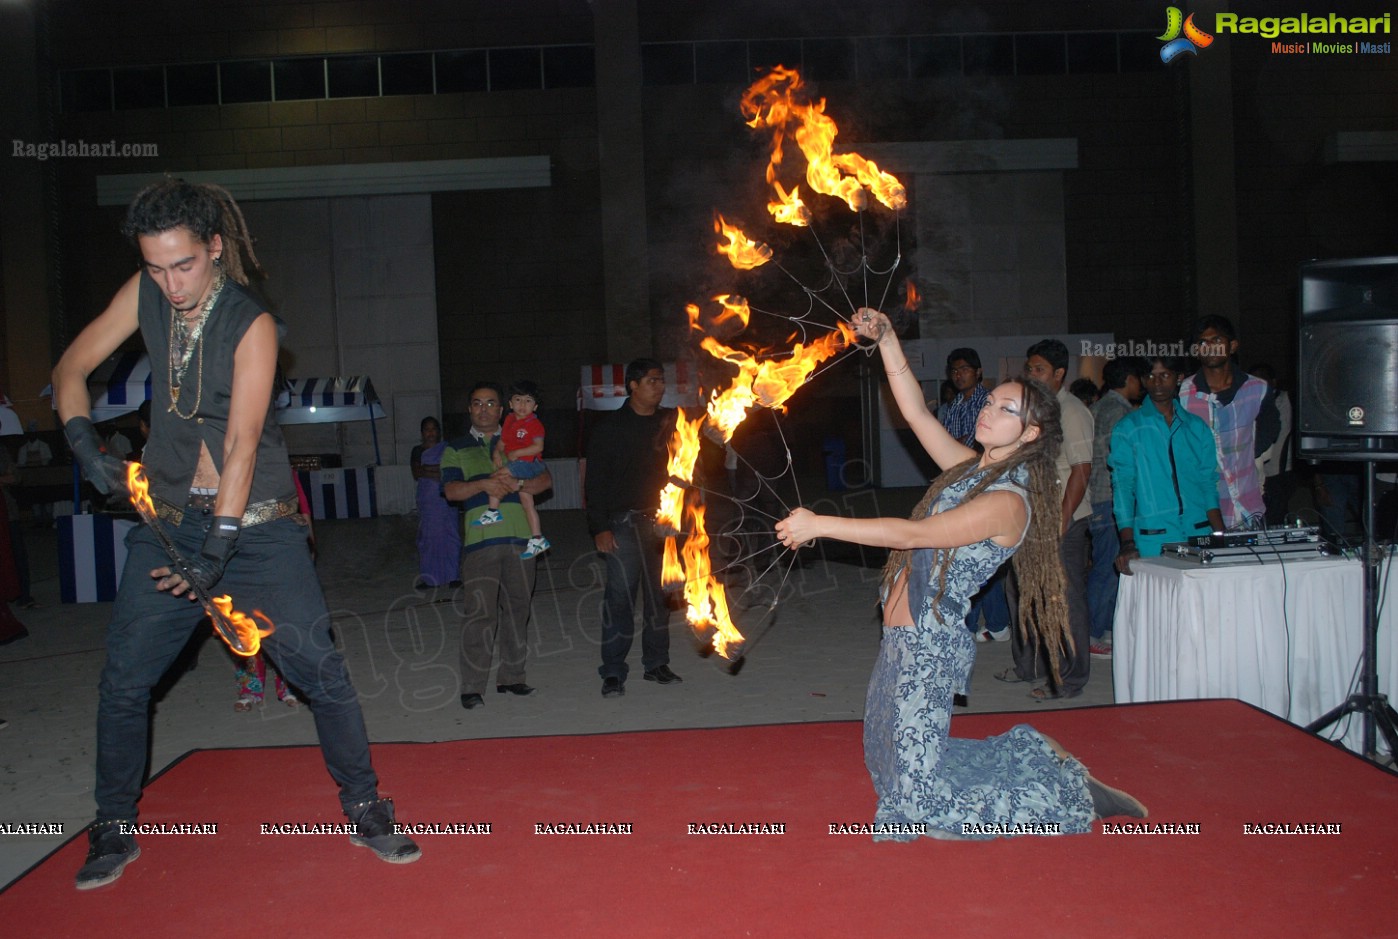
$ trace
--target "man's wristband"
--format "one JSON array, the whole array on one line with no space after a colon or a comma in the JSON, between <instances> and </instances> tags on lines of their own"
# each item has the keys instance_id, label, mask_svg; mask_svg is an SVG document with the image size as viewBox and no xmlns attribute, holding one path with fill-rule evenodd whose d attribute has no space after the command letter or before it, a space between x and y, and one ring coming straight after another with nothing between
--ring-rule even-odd
<instances>
[{"instance_id":1,"label":"man's wristband","mask_svg":"<svg viewBox=\"0 0 1398 939\"><path fill-rule=\"evenodd\" d=\"M241 518L226 516L217 516L213 520L202 547L201 555L220 562L226 562L232 553L240 534Z\"/></svg>"}]
</instances>

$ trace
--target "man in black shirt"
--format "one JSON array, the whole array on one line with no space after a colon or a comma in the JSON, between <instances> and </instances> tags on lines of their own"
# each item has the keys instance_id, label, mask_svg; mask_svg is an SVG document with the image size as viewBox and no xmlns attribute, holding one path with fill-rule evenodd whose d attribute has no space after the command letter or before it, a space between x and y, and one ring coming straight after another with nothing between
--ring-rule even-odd
<instances>
[{"instance_id":1,"label":"man in black shirt","mask_svg":"<svg viewBox=\"0 0 1398 939\"><path fill-rule=\"evenodd\" d=\"M352 844L368 847L386 863L405 864L421 857L416 843L396 830L393 800L380 797L359 700L332 636L327 609L308 548L306 528L296 521L296 492L283 436L271 412L279 339L278 323L247 285L249 273L258 270L241 212L225 190L169 178L141 190L128 211L124 231L141 255L141 264L104 311L69 344L53 373L54 400L73 454L88 479L101 493L127 495L127 464L107 451L91 420L88 376L139 330L151 361L152 428L141 453L157 518L128 535L126 563L106 634L106 658L99 685L95 781L96 821L88 828L89 852L74 884L83 891L114 882L140 853L135 834L149 750L151 692L203 617L190 585L210 596L227 593L245 610L255 607L276 625L262 644L310 705L327 770L337 785ZM189 560L177 571L153 525Z\"/></svg>"},{"instance_id":2,"label":"man in black shirt","mask_svg":"<svg viewBox=\"0 0 1398 939\"><path fill-rule=\"evenodd\" d=\"M624 376L628 397L619 410L598 425L588 445L585 493L589 530L607 565L602 628L602 696L624 696L628 670L627 659L635 633L633 601L639 584L643 604L642 659L645 680L668 684L683 680L669 668L668 610L661 585L662 538L656 535L654 517L667 476L668 442L676 424L673 409L659 407L666 389L662 364L650 359L639 359L629 363Z\"/></svg>"}]
</instances>

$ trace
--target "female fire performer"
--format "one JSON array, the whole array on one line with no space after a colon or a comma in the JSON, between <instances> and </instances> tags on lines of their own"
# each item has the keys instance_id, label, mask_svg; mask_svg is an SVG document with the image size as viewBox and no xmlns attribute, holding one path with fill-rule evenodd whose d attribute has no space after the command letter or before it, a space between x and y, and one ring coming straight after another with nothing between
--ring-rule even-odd
<instances>
[{"instance_id":1,"label":"female fire performer","mask_svg":"<svg viewBox=\"0 0 1398 939\"><path fill-rule=\"evenodd\" d=\"M1145 807L1131 796L1101 783L1055 742L1024 724L984 741L949 737L954 694L966 690L976 646L964 623L970 597L1013 555L1020 586L1021 619L1046 646L1056 676L1060 647L1070 643L1063 576L1058 554L1060 511L1054 461L1061 439L1058 404L1050 391L1035 380L1005 381L990 395L976 423L975 439L985 449L980 453L952 438L927 408L918 382L885 314L862 308L852 322L859 336L877 342L892 391L907 422L936 464L950 468L935 480L909 520L818 516L800 507L775 527L783 543L793 549L815 538L826 537L893 549L885 570L882 594L885 629L867 697L864 734L866 762L878 795L875 839L910 840L921 832L936 837L990 838L1008 833L1085 833L1095 817L1147 815Z\"/></svg>"}]
</instances>

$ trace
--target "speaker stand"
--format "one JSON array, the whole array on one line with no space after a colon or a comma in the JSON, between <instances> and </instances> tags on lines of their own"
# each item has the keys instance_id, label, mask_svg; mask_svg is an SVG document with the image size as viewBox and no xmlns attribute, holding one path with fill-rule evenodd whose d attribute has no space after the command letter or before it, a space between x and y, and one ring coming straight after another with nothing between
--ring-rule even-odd
<instances>
[{"instance_id":1,"label":"speaker stand","mask_svg":"<svg viewBox=\"0 0 1398 939\"><path fill-rule=\"evenodd\" d=\"M1353 712L1362 716L1362 744L1364 757L1376 763L1381 763L1377 749L1376 727L1382 733L1388 746L1391 759L1398 760L1398 714L1378 688L1377 636L1378 620L1378 576L1381 557L1374 536L1374 511L1375 463L1366 459L1363 463L1363 513L1364 543L1361 564L1363 599L1363 646L1359 693L1351 694L1344 702L1305 727L1307 731L1316 734Z\"/></svg>"}]
</instances>

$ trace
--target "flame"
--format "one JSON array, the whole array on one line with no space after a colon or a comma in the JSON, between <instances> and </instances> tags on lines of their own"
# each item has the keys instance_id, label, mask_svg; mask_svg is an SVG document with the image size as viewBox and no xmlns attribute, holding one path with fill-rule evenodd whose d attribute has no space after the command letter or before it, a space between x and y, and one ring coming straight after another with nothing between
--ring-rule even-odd
<instances>
[{"instance_id":1,"label":"flame","mask_svg":"<svg viewBox=\"0 0 1398 939\"><path fill-rule=\"evenodd\" d=\"M792 191L788 194L777 179L769 178L778 198L768 204L768 210L777 222L800 227L808 227L811 220L811 211L802 201L799 194L799 186L793 187Z\"/></svg>"},{"instance_id":2,"label":"flame","mask_svg":"<svg viewBox=\"0 0 1398 939\"><path fill-rule=\"evenodd\" d=\"M892 175L881 170L876 163L855 153L836 155L832 160L835 166L854 176L862 186L868 189L880 203L891 209L899 210L907 206L907 193L900 182Z\"/></svg>"},{"instance_id":3,"label":"flame","mask_svg":"<svg viewBox=\"0 0 1398 939\"><path fill-rule=\"evenodd\" d=\"M729 617L724 587L713 577L708 556L709 539L704 526L704 510L696 492L686 497L686 490L676 481L691 482L700 449L700 436L704 423L703 415L690 421L681 410L676 417L676 429L670 441L668 469L671 479L662 490L656 520L658 524L676 531L682 530L681 521L688 518L690 532L681 551L673 534L665 538L662 564L662 584L666 586L682 585L688 607L687 618L696 631L715 629L714 648L725 656L730 646L743 640Z\"/></svg>"},{"instance_id":4,"label":"flame","mask_svg":"<svg viewBox=\"0 0 1398 939\"><path fill-rule=\"evenodd\" d=\"M156 511L153 502L149 495L149 484L142 465L137 462L129 462L127 470L127 481L130 500L137 511L144 519L155 515Z\"/></svg>"},{"instance_id":5,"label":"flame","mask_svg":"<svg viewBox=\"0 0 1398 939\"><path fill-rule=\"evenodd\" d=\"M662 562L662 575L661 579L662 587L668 588L683 583L685 574L684 568L680 561L675 536L670 535L665 538Z\"/></svg>"},{"instance_id":6,"label":"flame","mask_svg":"<svg viewBox=\"0 0 1398 939\"><path fill-rule=\"evenodd\" d=\"M215 630L235 654L247 657L255 655L260 649L261 639L274 631L273 623L260 611L254 609L253 618L233 609L231 596L225 596L209 599L225 621L238 634L239 646L229 642L219 629ZM127 472L127 481L130 500L140 516L148 525L155 526L161 524L149 492L149 483L141 463L129 462ZM260 627L254 617L265 623L265 628Z\"/></svg>"},{"instance_id":7,"label":"flame","mask_svg":"<svg viewBox=\"0 0 1398 939\"><path fill-rule=\"evenodd\" d=\"M682 411L677 413L676 428L669 445L668 473L671 479L662 490L656 521L675 530L682 530L683 489L676 481L687 483L692 480L694 467L699 453L699 436L702 425L702 417L689 422Z\"/></svg>"},{"instance_id":8,"label":"flame","mask_svg":"<svg viewBox=\"0 0 1398 939\"><path fill-rule=\"evenodd\" d=\"M688 607L687 620L698 633L713 628L713 647L721 656L729 657L730 648L742 643L743 637L732 622L727 606L725 589L714 577L711 571L708 549L709 541L704 524L705 506L695 498L689 508L694 530L685 543L683 551L685 569L687 576L684 592Z\"/></svg>"},{"instance_id":9,"label":"flame","mask_svg":"<svg viewBox=\"0 0 1398 939\"><path fill-rule=\"evenodd\" d=\"M921 302L921 295L914 281L911 278L906 281L905 303L904 304L906 310L913 311L917 310Z\"/></svg>"},{"instance_id":10,"label":"flame","mask_svg":"<svg viewBox=\"0 0 1398 939\"><path fill-rule=\"evenodd\" d=\"M661 583L670 586L682 584L687 607L687 620L698 633L713 629L713 649L728 658L744 639L732 621L723 585L715 578L709 556L710 541L705 528L705 509L696 492L679 485L692 479L705 426L728 441L753 405L781 408L789 397L802 387L817 365L856 340L853 330L841 323L837 330L807 345L798 342L787 356L758 360L754 354L728 346L706 335L700 345L713 356L738 366L739 373L728 387L712 394L704 415L691 420L681 412L676 416L676 429L670 440L668 470L670 480L661 492L657 524L689 533L681 549L673 534L665 539ZM739 317L746 324L747 304L742 298L723 295L715 298L724 309L723 316ZM691 327L699 329L700 308L695 304L686 305Z\"/></svg>"},{"instance_id":11,"label":"flame","mask_svg":"<svg viewBox=\"0 0 1398 939\"><path fill-rule=\"evenodd\" d=\"M777 181L777 170L783 159L783 146L789 124L795 123L794 139L807 160L806 183L813 191L842 199L853 211L863 211L869 193L888 208L900 210L908 205L906 191L896 178L880 169L875 163L855 153L834 154L834 141L839 131L835 121L825 114L826 100L807 102L799 99L805 83L796 70L779 66L749 87L741 100L740 107L750 127L771 130L773 141L766 177L777 193L777 201L768 205L776 220L798 225L809 223L809 212L802 218L800 212L785 209L796 198L795 190L789 197Z\"/></svg>"},{"instance_id":12,"label":"flame","mask_svg":"<svg viewBox=\"0 0 1398 939\"><path fill-rule=\"evenodd\" d=\"M229 643L230 648L237 654L249 657L257 654L260 649L261 639L271 634L274 629L272 622L260 610L254 610L251 617L232 608L232 597L226 594L222 596L210 598L212 603L235 630L245 651L243 651ZM265 628L258 626L258 620L266 624Z\"/></svg>"},{"instance_id":13,"label":"flame","mask_svg":"<svg viewBox=\"0 0 1398 939\"><path fill-rule=\"evenodd\" d=\"M744 328L748 325L750 318L750 309L746 298L736 295L722 294L714 297L715 301L722 305L724 309L714 321L715 326L728 326L734 319L739 322L740 328ZM691 316L691 326L698 329L696 316ZM699 308L695 307L696 315Z\"/></svg>"},{"instance_id":14,"label":"flame","mask_svg":"<svg viewBox=\"0 0 1398 939\"><path fill-rule=\"evenodd\" d=\"M855 331L841 321L833 332L810 343L797 343L787 354L759 359L759 354L730 346L707 334L700 322L701 308L695 303L686 304L690 327L704 334L701 345L710 355L736 366L738 373L727 387L710 395L704 415L692 420L680 411L669 447L668 481L661 492L656 524L672 530L664 542L662 582L667 585L683 584L689 623L698 633L713 629L712 647L727 658L744 639L732 622L723 585L713 575L705 523L705 509L698 491L689 486L699 454L701 434L727 442L754 406L779 409L810 378L817 366L856 341ZM788 191L777 178L789 126L807 162L806 183L816 193L836 196L857 211L866 207L869 193L895 211L906 206L906 193L898 180L857 154L833 154L833 143L839 129L825 112L825 100L809 104L796 97L803 85L797 71L780 67L747 89L741 106L751 128L770 130L773 141L765 177L776 195L767 208L777 222L808 227L812 213L802 200L799 184ZM728 240L716 246L735 268L749 270L771 261L774 252L765 244L757 243L718 214L714 228ZM746 298L723 293L713 298L722 307L714 326L747 328L751 312ZM909 282L909 303L916 305L916 290ZM678 540L680 532L688 532L682 548Z\"/></svg>"},{"instance_id":15,"label":"flame","mask_svg":"<svg viewBox=\"0 0 1398 939\"><path fill-rule=\"evenodd\" d=\"M728 240L728 244L720 243L716 245L718 253L728 257L734 268L745 270L750 270L768 262L774 254L769 246L751 240L739 229L728 224L721 215L717 215L714 225L715 231L724 235Z\"/></svg>"},{"instance_id":16,"label":"flame","mask_svg":"<svg viewBox=\"0 0 1398 939\"><path fill-rule=\"evenodd\" d=\"M759 405L770 408L782 408L786 400L801 388L818 365L855 341L855 332L841 321L836 330L807 345L798 342L787 357L759 361L752 353L730 347L707 335L700 346L715 357L738 366L739 374L728 388L711 396L707 409L710 423L721 432L725 441L730 439L752 405Z\"/></svg>"}]
</instances>

